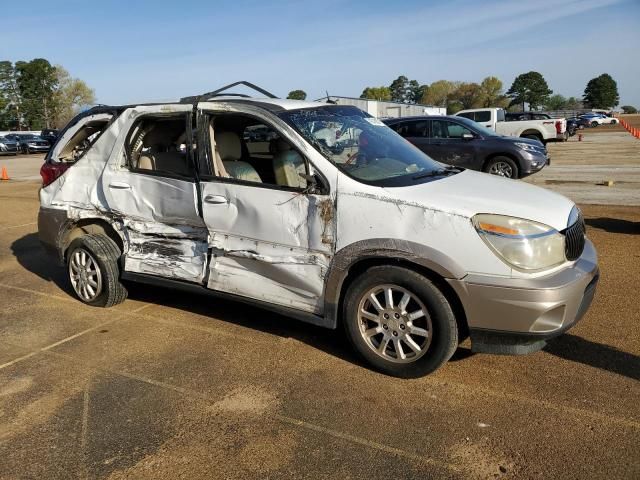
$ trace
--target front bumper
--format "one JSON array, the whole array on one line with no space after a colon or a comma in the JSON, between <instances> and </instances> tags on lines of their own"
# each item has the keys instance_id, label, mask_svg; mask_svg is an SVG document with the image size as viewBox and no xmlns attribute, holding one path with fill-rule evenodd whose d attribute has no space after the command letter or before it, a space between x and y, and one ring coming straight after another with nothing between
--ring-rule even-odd
<instances>
[{"instance_id":1,"label":"front bumper","mask_svg":"<svg viewBox=\"0 0 640 480\"><path fill-rule=\"evenodd\" d=\"M522 156L522 162L520 162L522 167L521 175L529 175L535 173L539 171L546 166L550 164L550 157L546 151L543 153L535 153L525 152Z\"/></svg>"},{"instance_id":2,"label":"front bumper","mask_svg":"<svg viewBox=\"0 0 640 480\"><path fill-rule=\"evenodd\" d=\"M564 333L583 317L592 302L599 277L596 252L591 242L587 239L582 256L569 267L548 276L532 279L515 279L488 277L480 275L468 275L462 280L448 280L461 300L468 322L473 351L479 352L509 354L524 354L539 350L545 346L546 340Z\"/></svg>"},{"instance_id":3,"label":"front bumper","mask_svg":"<svg viewBox=\"0 0 640 480\"><path fill-rule=\"evenodd\" d=\"M10 145L6 145L0 146L0 155L14 155L18 153L18 148L16 144L12 144Z\"/></svg>"}]
</instances>

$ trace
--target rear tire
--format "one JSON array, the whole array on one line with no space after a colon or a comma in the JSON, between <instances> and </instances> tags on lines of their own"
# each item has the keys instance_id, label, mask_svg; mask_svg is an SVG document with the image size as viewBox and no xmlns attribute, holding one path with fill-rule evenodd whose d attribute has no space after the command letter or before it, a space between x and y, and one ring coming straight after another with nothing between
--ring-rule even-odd
<instances>
[{"instance_id":1,"label":"rear tire","mask_svg":"<svg viewBox=\"0 0 640 480\"><path fill-rule=\"evenodd\" d=\"M377 266L366 270L348 287L343 304L343 322L346 334L352 345L365 360L376 369L389 375L405 378L419 377L435 371L450 359L458 346L458 329L455 316L449 303L441 291L427 278L409 269L393 266Z\"/></svg>"},{"instance_id":2,"label":"rear tire","mask_svg":"<svg viewBox=\"0 0 640 480\"><path fill-rule=\"evenodd\" d=\"M534 134L526 134L528 135L523 135L520 137L534 140L536 140L542 143L544 143L542 138L538 135Z\"/></svg>"},{"instance_id":3,"label":"rear tire","mask_svg":"<svg viewBox=\"0 0 640 480\"><path fill-rule=\"evenodd\" d=\"M104 235L98 234L89 234L78 238L73 241L67 250L67 272L71 286L79 300L89 305L101 307L109 307L123 302L127 296L127 291L119 279L119 271L118 260L121 255L120 249L112 239Z\"/></svg>"},{"instance_id":4,"label":"rear tire","mask_svg":"<svg viewBox=\"0 0 640 480\"><path fill-rule=\"evenodd\" d=\"M518 179L519 177L519 170L517 164L511 158L503 156L497 156L488 161L483 171L487 173L507 178Z\"/></svg>"}]
</instances>

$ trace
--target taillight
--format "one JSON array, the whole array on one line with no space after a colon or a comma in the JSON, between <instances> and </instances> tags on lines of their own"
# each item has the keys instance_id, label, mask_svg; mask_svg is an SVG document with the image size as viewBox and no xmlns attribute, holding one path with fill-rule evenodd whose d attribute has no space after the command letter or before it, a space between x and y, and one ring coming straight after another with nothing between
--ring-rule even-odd
<instances>
[{"instance_id":1,"label":"taillight","mask_svg":"<svg viewBox=\"0 0 640 480\"><path fill-rule=\"evenodd\" d=\"M563 133L562 130L562 121L557 121L555 122L556 132L559 134Z\"/></svg>"},{"instance_id":2,"label":"taillight","mask_svg":"<svg viewBox=\"0 0 640 480\"><path fill-rule=\"evenodd\" d=\"M43 184L43 188L49 185L62 175L72 164L66 163L51 163L45 162L42 166L40 170L40 174L42 178Z\"/></svg>"}]
</instances>

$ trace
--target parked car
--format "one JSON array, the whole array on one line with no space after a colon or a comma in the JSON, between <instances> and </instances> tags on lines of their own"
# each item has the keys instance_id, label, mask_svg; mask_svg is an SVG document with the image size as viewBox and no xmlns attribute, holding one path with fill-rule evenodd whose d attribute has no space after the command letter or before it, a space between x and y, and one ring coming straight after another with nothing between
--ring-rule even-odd
<instances>
[{"instance_id":1,"label":"parked car","mask_svg":"<svg viewBox=\"0 0 640 480\"><path fill-rule=\"evenodd\" d=\"M59 132L59 130L55 129L43 129L40 134L40 137L49 142L50 145L53 145L57 139Z\"/></svg>"},{"instance_id":2,"label":"parked car","mask_svg":"<svg viewBox=\"0 0 640 480\"><path fill-rule=\"evenodd\" d=\"M500 108L485 108L483 109L473 109L460 111L455 115L467 118L495 131L499 134L504 136L530 138L544 143L557 140L565 141L567 139L566 132L566 123L565 119L549 119L506 121L506 114L504 110Z\"/></svg>"},{"instance_id":3,"label":"parked car","mask_svg":"<svg viewBox=\"0 0 640 480\"><path fill-rule=\"evenodd\" d=\"M17 155L18 151L18 144L15 140L8 138L4 136L0 136L0 155Z\"/></svg>"},{"instance_id":4,"label":"parked car","mask_svg":"<svg viewBox=\"0 0 640 480\"><path fill-rule=\"evenodd\" d=\"M5 137L12 139L18 143L18 149L24 154L49 152L50 146L49 142L34 134L16 133L5 135Z\"/></svg>"},{"instance_id":5,"label":"parked car","mask_svg":"<svg viewBox=\"0 0 640 480\"><path fill-rule=\"evenodd\" d=\"M579 125L578 119L574 117L569 117L571 118L566 118L567 126L567 131L569 135L570 136L574 136L579 128L584 128Z\"/></svg>"},{"instance_id":6,"label":"parked car","mask_svg":"<svg viewBox=\"0 0 640 480\"><path fill-rule=\"evenodd\" d=\"M147 283L149 289L198 292L255 304L320 326L335 328L340 324L355 349L377 370L407 378L431 372L446 362L469 333L474 352L525 353L543 348L546 340L571 328L586 312L594 296L598 275L596 252L586 237L583 218L573 201L536 186L441 164L428 157L377 119L353 106L279 99L260 89L268 98L220 97L220 90L169 104L94 107L79 115L67 126L43 165L38 228L42 244L64 262L71 287L78 299L92 306L109 307L126 300L125 280ZM313 134L333 126L359 133L357 148L336 154ZM276 135L274 152L253 158L243 141L246 128L263 125ZM72 155L78 144L91 137L90 145L78 156Z\"/></svg>"},{"instance_id":7,"label":"parked car","mask_svg":"<svg viewBox=\"0 0 640 480\"><path fill-rule=\"evenodd\" d=\"M443 163L485 172L510 178L521 178L541 170L550 161L545 146L536 140L514 137L505 137L464 117L450 116L427 116L398 118L383 120L387 125L432 158Z\"/></svg>"}]
</instances>

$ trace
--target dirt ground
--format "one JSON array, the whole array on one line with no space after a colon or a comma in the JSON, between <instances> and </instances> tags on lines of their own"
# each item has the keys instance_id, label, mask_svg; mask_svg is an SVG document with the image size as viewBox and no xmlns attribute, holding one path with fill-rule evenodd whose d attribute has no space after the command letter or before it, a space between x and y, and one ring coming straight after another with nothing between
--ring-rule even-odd
<instances>
[{"instance_id":1,"label":"dirt ground","mask_svg":"<svg viewBox=\"0 0 640 480\"><path fill-rule=\"evenodd\" d=\"M409 381L390 378L369 370L352 352L339 331L328 331L243 305L156 288L130 286L130 299L112 310L86 307L71 296L64 271L43 254L36 235L37 183L8 181L0 184L0 479L133 478L137 479L178 478L301 478L318 479L437 478L466 479L509 478L640 478L640 408L640 306L634 293L640 273L640 211L634 207L584 206L590 236L600 253L601 281L593 307L573 330L552 342L543 351L524 357L472 355L466 342L445 367L429 377Z\"/></svg>"}]
</instances>

